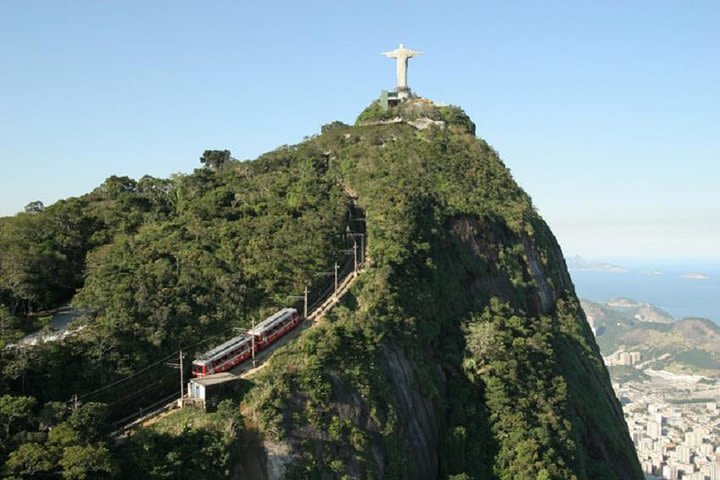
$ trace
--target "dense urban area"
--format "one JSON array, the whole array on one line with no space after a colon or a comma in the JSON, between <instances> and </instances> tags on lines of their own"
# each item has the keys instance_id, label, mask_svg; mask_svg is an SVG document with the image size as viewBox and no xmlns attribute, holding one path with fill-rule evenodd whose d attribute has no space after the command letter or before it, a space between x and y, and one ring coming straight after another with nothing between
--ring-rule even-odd
<instances>
[{"instance_id":1,"label":"dense urban area","mask_svg":"<svg viewBox=\"0 0 720 480\"><path fill-rule=\"evenodd\" d=\"M614 391L621 403L630 434L646 479L653 480L720 480L720 373L714 360L716 354L717 326L703 319L685 319L677 321L668 314L651 305L616 299L600 304L583 301L590 323L604 354L603 359L610 372Z\"/></svg>"},{"instance_id":2,"label":"dense urban area","mask_svg":"<svg viewBox=\"0 0 720 480\"><path fill-rule=\"evenodd\" d=\"M675 375L667 372L646 370L651 376L651 380L641 381L612 382L614 389L622 403L625 417L643 469L649 479L690 480L720 480L720 410L717 400L720 396L720 385L704 383L700 377L688 375Z\"/></svg>"}]
</instances>

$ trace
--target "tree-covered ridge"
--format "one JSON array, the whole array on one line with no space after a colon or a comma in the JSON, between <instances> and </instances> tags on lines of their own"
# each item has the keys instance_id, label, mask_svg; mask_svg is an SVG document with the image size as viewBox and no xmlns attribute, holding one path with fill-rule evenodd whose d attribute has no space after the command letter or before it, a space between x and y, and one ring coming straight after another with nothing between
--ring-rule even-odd
<instances>
[{"instance_id":1,"label":"tree-covered ridge","mask_svg":"<svg viewBox=\"0 0 720 480\"><path fill-rule=\"evenodd\" d=\"M46 208L40 208L35 201L27 207L25 212L12 217L0 218L0 250L4 253L0 259L0 301L8 307L13 314L22 316L34 312L54 307L72 297L76 289L82 286L86 253L92 249L110 242L119 233L134 233L142 224L165 219L173 208L170 193L173 189L173 181L144 177L139 182L128 178L112 176L92 192L82 197L62 200Z\"/></svg>"},{"instance_id":2,"label":"tree-covered ridge","mask_svg":"<svg viewBox=\"0 0 720 480\"><path fill-rule=\"evenodd\" d=\"M202 441L212 469L204 474L187 465L198 477L212 478L234 461L238 470L267 474L266 461L287 478L640 478L640 470L598 350L574 294L557 242L493 149L474 136L474 126L461 109L418 102L401 104L399 115L407 120L422 117L446 122L421 131L407 123L360 125L365 120L377 119L377 107L370 106L353 127L336 122L302 144L279 149L250 162L237 163L225 152L204 152L205 169L167 180L152 179L153 188L139 188L140 182L120 178L74 202L90 220L84 239L75 301L98 313L84 331L60 344L45 345L19 356L2 354L2 392L35 396L24 426L13 422L1 455L29 451L28 432L36 445L49 444L49 436L34 419L49 400L65 400L81 386L100 385L149 363L192 338L236 326L279 305L332 265L344 244L349 193L365 213L368 266L344 300L323 322L276 352L271 362L250 379L244 392L232 400L242 414L243 431L234 432L235 444L219 433L227 424L209 424L185 436L142 432L128 449L113 449L106 477L145 470L150 478L168 478L169 472L180 471L191 441ZM248 453L212 463L209 458L219 445L232 449L239 441ZM22 314L20 290L2 289L8 313ZM51 218L53 207L3 220L9 223ZM145 468L166 460L178 470ZM63 469L55 465L40 474L50 475ZM20 476L17 461L5 467ZM89 444L80 437L71 447Z\"/></svg>"},{"instance_id":3,"label":"tree-covered ridge","mask_svg":"<svg viewBox=\"0 0 720 480\"><path fill-rule=\"evenodd\" d=\"M330 268L325 252L338 252L344 245L342 237L346 223L346 200L339 186L321 176L322 160L305 159L291 165L301 154L288 150L286 158L268 158L252 166L240 164L224 172L200 171L180 183L177 194L180 212L165 222L148 225L132 236L121 236L110 246L93 251L89 256L85 285L76 297L77 303L96 310L102 327L96 331L97 335L120 334L147 342L153 346L180 346L185 339L196 338L234 323L238 326L265 305L282 305L288 295L302 291L304 285L312 282L314 273ZM288 170L264 172L264 162L282 160Z\"/></svg>"},{"instance_id":4,"label":"tree-covered ridge","mask_svg":"<svg viewBox=\"0 0 720 480\"><path fill-rule=\"evenodd\" d=\"M279 149L253 162L212 164L189 175L179 175L167 180L145 177L139 181L113 176L90 194L1 220L0 242L2 268L0 322L4 342L15 342L23 329L30 330L39 309L51 309L68 300L93 312L81 331L59 342L0 350L0 392L30 402L26 417L37 418L49 402L67 402L73 394L88 392L156 363L182 346L207 340L186 354L193 355L233 333L233 328L249 328L252 316L257 319L293 301L287 298L318 282L318 273L328 271L335 262L347 257L348 198L337 179L327 174L327 157L309 147ZM25 472L19 458L51 442L48 432L59 424L61 417L44 427L35 420L9 425L0 452L3 461L19 449L7 468L18 474ZM154 392L136 381L101 397L110 404L111 417L118 419L115 402L129 395L128 388L140 396ZM52 458L52 468L31 473L36 478L61 472L70 479L72 474L62 468L62 451ZM87 444L81 435L76 443L62 448ZM81 396L83 403L96 398ZM140 378L148 384L154 378Z\"/></svg>"}]
</instances>

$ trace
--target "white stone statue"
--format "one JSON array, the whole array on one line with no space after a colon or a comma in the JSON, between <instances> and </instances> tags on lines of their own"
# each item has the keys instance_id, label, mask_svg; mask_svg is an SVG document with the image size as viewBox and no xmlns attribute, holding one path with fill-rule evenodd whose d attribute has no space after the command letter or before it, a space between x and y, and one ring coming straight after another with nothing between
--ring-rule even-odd
<instances>
[{"instance_id":1,"label":"white stone statue","mask_svg":"<svg viewBox=\"0 0 720 480\"><path fill-rule=\"evenodd\" d=\"M388 57L396 59L397 85L398 91L404 90L408 90L407 79L407 73L408 59L423 53L424 52L415 51L404 47L401 42L400 47L392 51L380 53Z\"/></svg>"}]
</instances>

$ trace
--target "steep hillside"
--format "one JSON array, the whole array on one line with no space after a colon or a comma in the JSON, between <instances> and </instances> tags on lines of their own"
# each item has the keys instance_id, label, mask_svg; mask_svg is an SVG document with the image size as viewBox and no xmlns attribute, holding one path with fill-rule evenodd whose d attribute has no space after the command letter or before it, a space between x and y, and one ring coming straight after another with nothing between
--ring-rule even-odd
<instances>
[{"instance_id":1,"label":"steep hillside","mask_svg":"<svg viewBox=\"0 0 720 480\"><path fill-rule=\"evenodd\" d=\"M253 387L243 400L242 409L265 441L255 446L267 456L269 478L349 477L358 478L619 478L643 478L606 371L574 292L557 242L490 146L474 137L472 122L456 107L434 107L425 100L420 107L431 120L446 122L446 128L419 129L406 123L379 123L372 108L360 116L363 126L331 125L310 142L327 153L334 172L355 194L366 215L370 267L346 303L324 324L289 347L253 379ZM410 120L418 118L416 107Z\"/></svg>"},{"instance_id":2,"label":"steep hillside","mask_svg":"<svg viewBox=\"0 0 720 480\"><path fill-rule=\"evenodd\" d=\"M35 354L42 361L3 356L3 392L32 394L43 402L66 399L74 389L100 385L162 357L188 340L247 324L249 318L270 311L330 267L347 244L348 213L348 194L365 214L368 263L349 294L325 321L278 351L266 367L250 378L234 401L242 415L223 421L170 420L154 430L142 432L123 448L109 448L95 435L86 439L76 417L100 418L89 413L58 414L48 420L30 407L25 424L2 446L8 471L25 476L38 445L51 445L37 478L54 476L80 448L102 450L107 462L93 470L107 476L145 473L151 478L171 478L173 472L192 471L196 479L219 474L272 478L507 479L514 478L641 479L642 475L610 379L580 305L555 238L492 148L474 136L475 126L462 110L417 99L387 113L374 104L361 114L355 127L335 122L301 145L278 149L250 162L213 164L186 177L151 189L132 185L113 194L95 192L113 206L121 199L136 210L109 209L107 215L93 197L74 201L89 223L73 247L79 257L66 267L73 288L80 288L75 301L98 312L79 336ZM67 289L58 287L51 296L27 296L11 282L3 282L0 291L15 312L68 297ZM54 218L52 210L6 222L18 226ZM58 429L70 435L63 445L56 439ZM213 468L202 474L202 458Z\"/></svg>"}]
</instances>

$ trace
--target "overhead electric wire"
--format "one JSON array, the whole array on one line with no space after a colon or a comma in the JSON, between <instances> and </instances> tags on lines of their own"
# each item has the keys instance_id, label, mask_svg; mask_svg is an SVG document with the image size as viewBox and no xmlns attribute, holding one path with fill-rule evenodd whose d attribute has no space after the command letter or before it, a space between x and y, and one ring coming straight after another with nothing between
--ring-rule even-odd
<instances>
[{"instance_id":1,"label":"overhead electric wire","mask_svg":"<svg viewBox=\"0 0 720 480\"><path fill-rule=\"evenodd\" d=\"M128 399L138 396L137 395L154 387L162 386L164 382L158 380L147 384L143 387L139 389L133 391L129 394L114 401L106 405L109 407L123 402ZM173 373L173 377L175 376Z\"/></svg>"},{"instance_id":2,"label":"overhead electric wire","mask_svg":"<svg viewBox=\"0 0 720 480\"><path fill-rule=\"evenodd\" d=\"M97 393L124 382L142 374L152 368L170 359L176 357L174 353L154 363L128 376L110 383L99 388L91 392L82 395L77 397L77 400L83 399L89 396Z\"/></svg>"}]
</instances>

